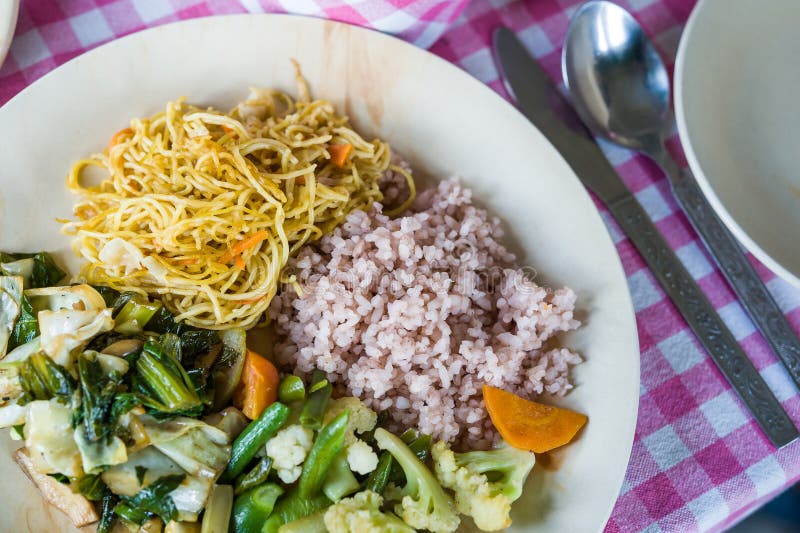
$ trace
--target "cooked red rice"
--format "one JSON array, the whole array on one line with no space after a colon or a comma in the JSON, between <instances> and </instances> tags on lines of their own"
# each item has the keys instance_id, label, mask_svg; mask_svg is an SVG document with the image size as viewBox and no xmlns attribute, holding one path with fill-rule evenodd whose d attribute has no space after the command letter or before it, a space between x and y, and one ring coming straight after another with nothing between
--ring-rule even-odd
<instances>
[{"instance_id":1,"label":"cooked red rice","mask_svg":"<svg viewBox=\"0 0 800 533\"><path fill-rule=\"evenodd\" d=\"M279 363L306 377L315 367L324 370L341 391L360 397L376 410L386 410L396 430L413 427L464 447L482 448L497 440L482 400L481 385L487 383L532 398L544 392L563 396L570 388L569 367L580 362L580 357L567 349L551 346L553 335L579 327L573 316L575 294L568 288L549 290L537 285L528 271L514 266L515 257L501 243L503 232L499 221L471 203L471 192L452 178L419 195L408 215L389 220L377 205L369 212L353 212L345 223L314 246L305 247L290 264L303 288L302 297L289 285L273 300L270 312L280 338L275 350Z\"/></svg>"}]
</instances>

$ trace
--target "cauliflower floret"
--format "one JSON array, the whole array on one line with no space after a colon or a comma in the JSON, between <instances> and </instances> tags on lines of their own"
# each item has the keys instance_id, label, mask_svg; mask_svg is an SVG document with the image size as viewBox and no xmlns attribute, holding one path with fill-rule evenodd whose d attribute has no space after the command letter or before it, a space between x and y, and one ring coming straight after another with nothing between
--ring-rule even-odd
<instances>
[{"instance_id":1,"label":"cauliflower floret","mask_svg":"<svg viewBox=\"0 0 800 533\"><path fill-rule=\"evenodd\" d=\"M510 517L511 503L520 497L524 483L535 462L535 457L533 453L506 446L491 451L477 451L458 454L449 449L446 443L440 441L433 446L432 453L436 476L442 485L454 491L456 506L459 512L472 517L477 527L484 531L496 531L509 527L512 521ZM490 482L487 473L492 473L494 481Z\"/></svg>"},{"instance_id":2,"label":"cauliflower floret","mask_svg":"<svg viewBox=\"0 0 800 533\"><path fill-rule=\"evenodd\" d=\"M360 434L370 431L375 428L377 421L377 414L358 398L354 397L345 397L331 400L325 414L323 423L326 424L341 413L345 411L350 411L348 426L345 436L345 445L349 446L356 442L357 438L355 434Z\"/></svg>"},{"instance_id":3,"label":"cauliflower floret","mask_svg":"<svg viewBox=\"0 0 800 533\"><path fill-rule=\"evenodd\" d=\"M366 491L355 494L352 498L343 499L328 508L324 516L325 527L329 533L414 533L413 529L393 514L379 511L383 501L382 496L370 491Z\"/></svg>"},{"instance_id":4,"label":"cauliflower floret","mask_svg":"<svg viewBox=\"0 0 800 533\"><path fill-rule=\"evenodd\" d=\"M418 529L424 529L437 533L451 533L457 529L460 521L452 500L444 491L435 477L401 439L379 427L375 432L375 439L378 447L389 452L401 467L405 475L405 485L399 489L386 489L385 494L391 492L396 499L400 498L400 503L394 506L395 512L409 525Z\"/></svg>"},{"instance_id":5,"label":"cauliflower floret","mask_svg":"<svg viewBox=\"0 0 800 533\"><path fill-rule=\"evenodd\" d=\"M279 431L266 445L266 455L271 458L278 477L285 483L293 483L298 479L302 471L302 465L313 443L313 431L300 425L291 425Z\"/></svg>"},{"instance_id":6,"label":"cauliflower floret","mask_svg":"<svg viewBox=\"0 0 800 533\"><path fill-rule=\"evenodd\" d=\"M358 439L347 448L347 461L349 466L352 471L362 475L368 474L376 469L378 464L378 456L367 443Z\"/></svg>"}]
</instances>

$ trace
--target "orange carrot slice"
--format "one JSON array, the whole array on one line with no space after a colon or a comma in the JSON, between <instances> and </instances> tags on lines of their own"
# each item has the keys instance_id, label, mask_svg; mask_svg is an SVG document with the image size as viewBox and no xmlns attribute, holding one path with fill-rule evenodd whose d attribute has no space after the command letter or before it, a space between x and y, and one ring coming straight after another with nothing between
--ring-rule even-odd
<instances>
[{"instance_id":1,"label":"orange carrot slice","mask_svg":"<svg viewBox=\"0 0 800 533\"><path fill-rule=\"evenodd\" d=\"M253 351L247 349L241 379L234 393L233 402L251 420L258 418L264 409L276 401L279 384L279 374L274 365L264 357Z\"/></svg>"},{"instance_id":2,"label":"orange carrot slice","mask_svg":"<svg viewBox=\"0 0 800 533\"><path fill-rule=\"evenodd\" d=\"M335 144L328 146L328 150L331 156L331 162L338 167L343 167L350 152L353 147L349 144Z\"/></svg>"},{"instance_id":3,"label":"orange carrot slice","mask_svg":"<svg viewBox=\"0 0 800 533\"><path fill-rule=\"evenodd\" d=\"M246 264L243 258L239 255L237 255L234 259L234 263L239 269L244 270L245 270L246 266Z\"/></svg>"},{"instance_id":4,"label":"orange carrot slice","mask_svg":"<svg viewBox=\"0 0 800 533\"><path fill-rule=\"evenodd\" d=\"M130 128L124 128L113 135L109 141L108 146L108 151L123 140L122 139L128 136L133 134L133 130Z\"/></svg>"},{"instance_id":5,"label":"orange carrot slice","mask_svg":"<svg viewBox=\"0 0 800 533\"><path fill-rule=\"evenodd\" d=\"M484 385L482 389L484 401L493 424L506 442L513 447L539 453L545 452L569 443L589 419L584 415L570 410L531 401L492 386Z\"/></svg>"},{"instance_id":6,"label":"orange carrot slice","mask_svg":"<svg viewBox=\"0 0 800 533\"><path fill-rule=\"evenodd\" d=\"M255 246L269 237L268 231L262 230L256 232L250 236L239 242L230 248L221 256L219 261L222 263L228 263L237 256L241 254L245 251Z\"/></svg>"}]
</instances>

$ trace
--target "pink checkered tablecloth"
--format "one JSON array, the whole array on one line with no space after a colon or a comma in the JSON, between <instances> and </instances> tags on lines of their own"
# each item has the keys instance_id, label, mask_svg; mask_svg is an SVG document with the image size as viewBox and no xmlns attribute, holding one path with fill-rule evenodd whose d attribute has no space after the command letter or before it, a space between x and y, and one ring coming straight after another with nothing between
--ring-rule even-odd
<instances>
[{"instance_id":1,"label":"pink checkered tablecloth","mask_svg":"<svg viewBox=\"0 0 800 533\"><path fill-rule=\"evenodd\" d=\"M636 251L598 202L622 259L636 310L641 350L641 398L635 441L627 475L606 531L688 532L721 530L730 526L800 478L800 441L778 450L772 447L665 295ZM512 27L554 78L558 77L561 46L570 16L581 0L239 0L22 0L15 39L0 73L0 105L51 69L91 48L131 32L177 20L230 13L286 11L353 22L398 35L449 60L505 96L488 46L492 29L501 23ZM622 149L607 149L613 164L711 300L795 422L800 424L800 395L748 317L671 196L666 178L647 160ZM654 39L670 66L674 58L682 28L694 4L694 0L622 0ZM757 268L795 328L800 330L800 294L759 264ZM681 152L676 139L672 141L675 153Z\"/></svg>"}]
</instances>

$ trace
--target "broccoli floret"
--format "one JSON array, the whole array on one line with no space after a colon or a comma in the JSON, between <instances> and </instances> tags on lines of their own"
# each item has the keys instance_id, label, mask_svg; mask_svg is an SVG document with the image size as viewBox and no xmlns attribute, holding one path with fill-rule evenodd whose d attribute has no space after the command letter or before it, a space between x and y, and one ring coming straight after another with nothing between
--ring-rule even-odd
<instances>
[{"instance_id":1,"label":"broccoli floret","mask_svg":"<svg viewBox=\"0 0 800 533\"><path fill-rule=\"evenodd\" d=\"M356 493L353 497L344 499L328 508L324 516L324 523L328 533L414 533L413 529L393 514L380 512L380 508L384 499L379 495L370 491Z\"/></svg>"},{"instance_id":2,"label":"broccoli floret","mask_svg":"<svg viewBox=\"0 0 800 533\"><path fill-rule=\"evenodd\" d=\"M452 500L444 491L434 476L401 439L379 427L375 432L375 439L378 447L389 452L405 473L406 482L398 495L403 497L395 507L395 512L409 525L418 529L426 529L430 531L448 533L456 530L460 521Z\"/></svg>"},{"instance_id":3,"label":"broccoli floret","mask_svg":"<svg viewBox=\"0 0 800 533\"><path fill-rule=\"evenodd\" d=\"M345 436L345 446L348 447L356 442L357 438L355 434L361 434L370 431L375 428L377 421L377 414L358 398L354 397L345 397L337 399L331 400L324 416L323 424L327 424L342 412L346 411L350 412L347 430Z\"/></svg>"},{"instance_id":4,"label":"broccoli floret","mask_svg":"<svg viewBox=\"0 0 800 533\"><path fill-rule=\"evenodd\" d=\"M512 503L520 497L525 481L535 462L535 454L505 445L500 448L488 451L475 451L464 453L455 453L443 442L438 442L433 446L432 453L435 472L442 485L454 491L456 506L458 511L473 518L477 527L484 531L494 531L506 528L511 524L510 512Z\"/></svg>"}]
</instances>

